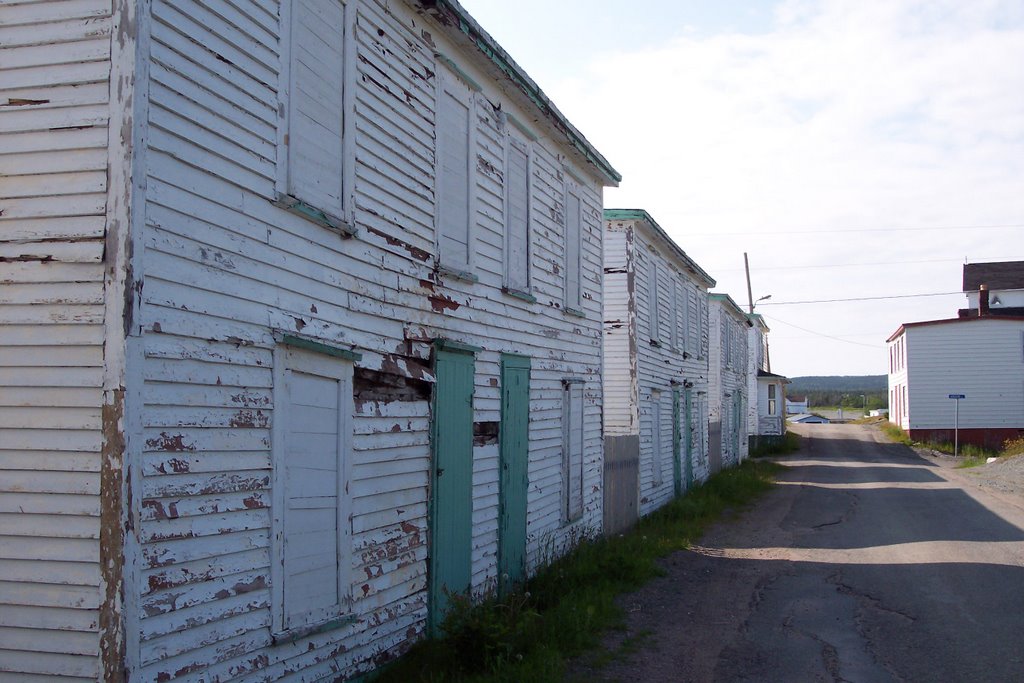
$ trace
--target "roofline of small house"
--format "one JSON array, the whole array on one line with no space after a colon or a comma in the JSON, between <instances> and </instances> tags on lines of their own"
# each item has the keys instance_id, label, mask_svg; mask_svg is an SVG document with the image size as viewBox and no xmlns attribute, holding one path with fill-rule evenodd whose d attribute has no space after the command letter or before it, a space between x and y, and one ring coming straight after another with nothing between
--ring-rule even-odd
<instances>
[{"instance_id":1,"label":"roofline of small house","mask_svg":"<svg viewBox=\"0 0 1024 683\"><path fill-rule=\"evenodd\" d=\"M655 233L686 266L692 273L702 280L705 286L709 288L716 286L716 281L693 260L667 233L653 218L645 209L604 209L603 216L605 221L639 220L648 223Z\"/></svg>"},{"instance_id":2,"label":"roofline of small house","mask_svg":"<svg viewBox=\"0 0 1024 683\"><path fill-rule=\"evenodd\" d=\"M710 293L709 297L713 300L729 304L740 317L749 324L751 323L747 318L747 314L743 312L739 305L733 300L729 294L725 293Z\"/></svg>"},{"instance_id":3,"label":"roofline of small house","mask_svg":"<svg viewBox=\"0 0 1024 683\"><path fill-rule=\"evenodd\" d=\"M904 323L886 340L888 344L903 334L910 328L951 324L961 324L982 321L1015 322L1024 322L1024 316L1010 316L988 315L986 316L977 316L962 318L939 319L935 320Z\"/></svg>"},{"instance_id":4,"label":"roofline of small house","mask_svg":"<svg viewBox=\"0 0 1024 683\"><path fill-rule=\"evenodd\" d=\"M621 175L566 118L532 79L456 0L405 0L409 4L420 8L455 39L476 49L483 58L505 76L533 105L556 131L564 137L571 147L581 154L589 163L593 164L608 181L606 185L617 186L622 179Z\"/></svg>"}]
</instances>

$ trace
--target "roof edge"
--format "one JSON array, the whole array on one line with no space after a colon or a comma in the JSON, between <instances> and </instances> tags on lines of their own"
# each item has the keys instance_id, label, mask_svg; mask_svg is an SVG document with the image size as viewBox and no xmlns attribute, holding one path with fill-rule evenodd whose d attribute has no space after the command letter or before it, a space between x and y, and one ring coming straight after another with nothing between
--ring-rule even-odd
<instances>
[{"instance_id":1,"label":"roof edge","mask_svg":"<svg viewBox=\"0 0 1024 683\"><path fill-rule=\"evenodd\" d=\"M731 297L728 293L710 293L709 295L712 300L719 301L731 305L741 318L747 321L747 314L742 309Z\"/></svg>"},{"instance_id":2,"label":"roof edge","mask_svg":"<svg viewBox=\"0 0 1024 683\"><path fill-rule=\"evenodd\" d=\"M591 163L616 187L623 177L565 117L532 79L456 0L406 0L420 6L443 27L458 34L475 46L479 52L511 81L537 108L582 156Z\"/></svg>"},{"instance_id":3,"label":"roof edge","mask_svg":"<svg viewBox=\"0 0 1024 683\"><path fill-rule=\"evenodd\" d=\"M937 319L933 320L904 323L887 339L887 343L892 341L910 328L948 324L962 324L983 321L1010 322L1024 322L1024 316L1012 316L989 315L985 316L974 316L963 318L959 318Z\"/></svg>"},{"instance_id":4,"label":"roof edge","mask_svg":"<svg viewBox=\"0 0 1024 683\"><path fill-rule=\"evenodd\" d=\"M647 222L653 228L655 232L686 265L692 272L703 280L707 287L714 287L718 283L709 274L690 257L686 253L667 233L645 209L620 209L603 209L603 216L605 221L624 220L639 220Z\"/></svg>"}]
</instances>

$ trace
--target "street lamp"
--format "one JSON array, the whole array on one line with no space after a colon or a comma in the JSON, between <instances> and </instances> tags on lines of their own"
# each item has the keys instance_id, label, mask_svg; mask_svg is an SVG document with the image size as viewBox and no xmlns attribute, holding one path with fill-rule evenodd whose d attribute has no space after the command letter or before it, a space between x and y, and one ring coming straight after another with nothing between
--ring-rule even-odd
<instances>
[{"instance_id":1,"label":"street lamp","mask_svg":"<svg viewBox=\"0 0 1024 683\"><path fill-rule=\"evenodd\" d=\"M761 297L754 302L751 306L751 312L753 312L753 310L757 303L770 299L772 295L770 294Z\"/></svg>"}]
</instances>

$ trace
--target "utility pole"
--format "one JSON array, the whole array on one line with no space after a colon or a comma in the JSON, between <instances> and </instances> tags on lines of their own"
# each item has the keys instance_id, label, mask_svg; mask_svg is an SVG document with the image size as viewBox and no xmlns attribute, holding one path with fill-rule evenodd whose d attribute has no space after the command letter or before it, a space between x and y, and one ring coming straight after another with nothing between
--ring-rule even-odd
<instances>
[{"instance_id":1,"label":"utility pole","mask_svg":"<svg viewBox=\"0 0 1024 683\"><path fill-rule=\"evenodd\" d=\"M754 310L754 304L752 296L752 292L749 268L749 265L747 252L744 252L744 259L746 279L747 289L748 293L749 313L753 314Z\"/></svg>"}]
</instances>

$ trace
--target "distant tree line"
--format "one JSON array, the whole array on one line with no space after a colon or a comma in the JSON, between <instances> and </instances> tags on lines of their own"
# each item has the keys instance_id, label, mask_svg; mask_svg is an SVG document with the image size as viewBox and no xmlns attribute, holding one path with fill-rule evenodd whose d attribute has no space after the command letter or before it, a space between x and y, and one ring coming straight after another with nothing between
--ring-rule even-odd
<instances>
[{"instance_id":1,"label":"distant tree line","mask_svg":"<svg viewBox=\"0 0 1024 683\"><path fill-rule=\"evenodd\" d=\"M786 389L787 397L807 397L809 406L839 406L853 409L864 408L866 399L867 410L888 408L888 394L887 377L883 375L870 375L866 376L809 376L792 378Z\"/></svg>"}]
</instances>

